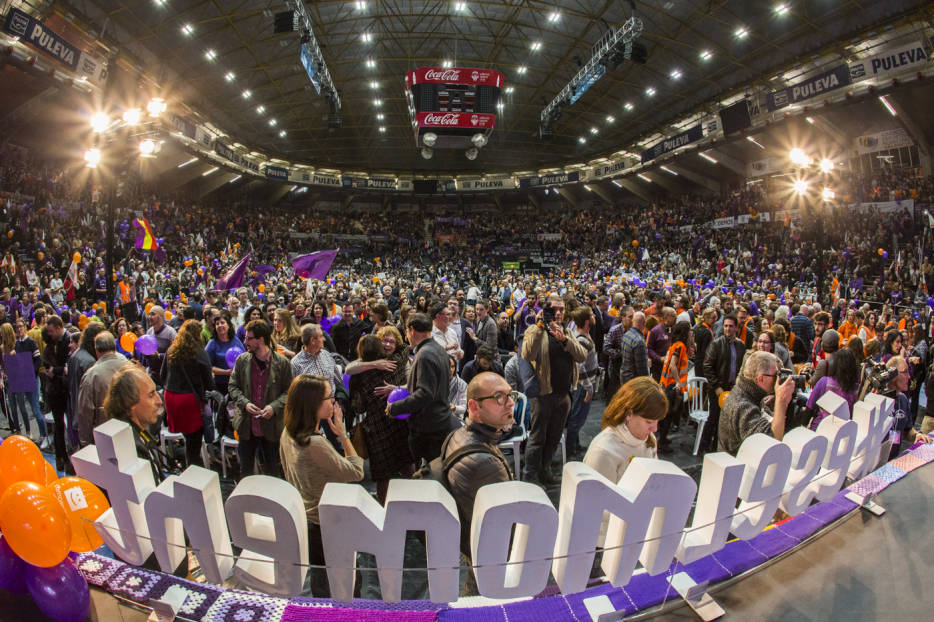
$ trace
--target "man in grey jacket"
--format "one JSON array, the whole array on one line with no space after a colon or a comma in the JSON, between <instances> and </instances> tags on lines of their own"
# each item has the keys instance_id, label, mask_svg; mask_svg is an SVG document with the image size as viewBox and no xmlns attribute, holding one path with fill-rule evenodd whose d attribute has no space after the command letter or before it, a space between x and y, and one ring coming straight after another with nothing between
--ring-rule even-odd
<instances>
[{"instance_id":1,"label":"man in grey jacket","mask_svg":"<svg viewBox=\"0 0 934 622\"><path fill-rule=\"evenodd\" d=\"M756 433L768 434L781 442L785 432L787 408L794 394L795 388L794 380L789 377L782 384L777 383L780 361L774 354L758 350L750 355L733 389L724 402L719 421L718 440L718 450L735 455L744 440Z\"/></svg>"},{"instance_id":2,"label":"man in grey jacket","mask_svg":"<svg viewBox=\"0 0 934 622\"><path fill-rule=\"evenodd\" d=\"M129 363L123 355L116 352L116 342L113 334L105 330L94 337L93 345L98 360L82 377L78 394L78 405L77 410L79 443L82 447L93 443L93 429L107 420L104 413L104 402L108 393L110 382L118 370Z\"/></svg>"}]
</instances>

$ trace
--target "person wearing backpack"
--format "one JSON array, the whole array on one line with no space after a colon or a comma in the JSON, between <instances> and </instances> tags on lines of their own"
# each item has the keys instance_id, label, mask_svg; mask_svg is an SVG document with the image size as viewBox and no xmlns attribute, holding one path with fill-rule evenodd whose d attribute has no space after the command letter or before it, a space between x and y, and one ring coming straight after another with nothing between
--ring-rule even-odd
<instances>
[{"instance_id":1,"label":"person wearing backpack","mask_svg":"<svg viewBox=\"0 0 934 622\"><path fill-rule=\"evenodd\" d=\"M457 429L448 436L441 451L441 481L454 498L459 512L461 527L461 550L469 561L471 523L475 499L478 492L484 485L500 482L511 481L513 477L506 459L497 446L503 435L514 423L513 412L517 395L501 375L490 372L482 372L473 378L467 388L468 420L465 426Z\"/></svg>"}]
</instances>

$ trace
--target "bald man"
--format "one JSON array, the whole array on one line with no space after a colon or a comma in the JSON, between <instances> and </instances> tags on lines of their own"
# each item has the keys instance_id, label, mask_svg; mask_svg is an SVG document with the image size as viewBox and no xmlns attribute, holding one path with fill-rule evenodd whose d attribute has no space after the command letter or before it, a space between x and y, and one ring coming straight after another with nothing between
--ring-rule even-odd
<instances>
[{"instance_id":1,"label":"bald man","mask_svg":"<svg viewBox=\"0 0 934 622\"><path fill-rule=\"evenodd\" d=\"M447 484L458 506L462 526L461 549L469 557L469 536L474 503L477 493L483 485L513 480L507 461L498 447L504 432L510 430L514 422L513 412L517 395L503 377L491 372L482 372L473 378L467 388L468 421L466 426L458 429L449 436L442 450L441 457L447 468Z\"/></svg>"}]
</instances>

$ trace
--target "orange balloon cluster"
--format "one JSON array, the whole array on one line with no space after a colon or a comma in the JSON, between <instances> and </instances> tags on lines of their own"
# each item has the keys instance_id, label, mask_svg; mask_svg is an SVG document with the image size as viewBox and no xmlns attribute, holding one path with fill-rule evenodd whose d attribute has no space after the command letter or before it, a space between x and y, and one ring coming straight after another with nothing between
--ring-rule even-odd
<instances>
[{"instance_id":1,"label":"orange balloon cluster","mask_svg":"<svg viewBox=\"0 0 934 622\"><path fill-rule=\"evenodd\" d=\"M102 491L91 483L78 477L60 478L32 441L22 436L11 436L0 443L0 531L12 550L25 561L38 567L51 568L65 560L69 552L87 552L95 549L104 543L92 525L110 506Z\"/></svg>"}]
</instances>

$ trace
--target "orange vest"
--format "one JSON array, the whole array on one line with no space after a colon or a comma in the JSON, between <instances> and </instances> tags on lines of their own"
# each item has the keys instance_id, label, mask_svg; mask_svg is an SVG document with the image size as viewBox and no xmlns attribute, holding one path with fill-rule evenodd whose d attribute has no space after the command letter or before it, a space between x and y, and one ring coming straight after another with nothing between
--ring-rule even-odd
<instances>
[{"instance_id":1,"label":"orange vest","mask_svg":"<svg viewBox=\"0 0 934 622\"><path fill-rule=\"evenodd\" d=\"M120 297L121 301L124 305L130 302L130 287L123 281L119 281Z\"/></svg>"},{"instance_id":2,"label":"orange vest","mask_svg":"<svg viewBox=\"0 0 934 622\"><path fill-rule=\"evenodd\" d=\"M679 382L681 385L680 391L683 393L686 389L688 370L688 350L685 344L679 341L671 345L669 349L660 380L661 384L666 387L672 386ZM677 357L673 366L671 361L675 355L677 351Z\"/></svg>"}]
</instances>

